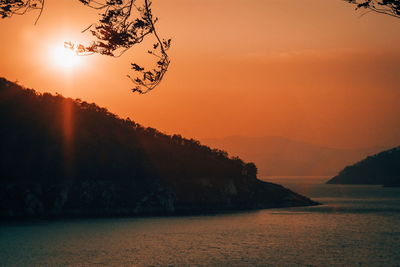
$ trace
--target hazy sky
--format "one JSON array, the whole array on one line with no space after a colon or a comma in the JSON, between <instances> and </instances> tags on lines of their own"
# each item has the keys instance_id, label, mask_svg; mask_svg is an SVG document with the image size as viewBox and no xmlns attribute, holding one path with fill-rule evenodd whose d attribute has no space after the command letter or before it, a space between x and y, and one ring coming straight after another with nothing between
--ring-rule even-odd
<instances>
[{"instance_id":1,"label":"hazy sky","mask_svg":"<svg viewBox=\"0 0 400 267\"><path fill-rule=\"evenodd\" d=\"M0 75L29 87L42 91L57 92L67 96L96 103L123 117L128 117L146 126L154 127L169 134L176 133L195 138L221 137L233 135L262 136L275 135L335 147L360 147L380 145L399 145L400 138L400 20L387 16L370 13L363 16L350 5L340 0L154 0L154 11L160 18L158 28L162 35L173 39L171 67L160 87L145 96L130 93L132 85L126 77L131 63L145 60L141 49L129 51L124 57L117 59L100 56L81 57L76 67L68 71L54 62L54 48L65 40L89 41L90 34L83 35L79 32L97 19L96 12L81 6L77 0L55 0L46 2L46 8L37 26L33 25L36 13L0 21L1 43Z\"/></svg>"}]
</instances>

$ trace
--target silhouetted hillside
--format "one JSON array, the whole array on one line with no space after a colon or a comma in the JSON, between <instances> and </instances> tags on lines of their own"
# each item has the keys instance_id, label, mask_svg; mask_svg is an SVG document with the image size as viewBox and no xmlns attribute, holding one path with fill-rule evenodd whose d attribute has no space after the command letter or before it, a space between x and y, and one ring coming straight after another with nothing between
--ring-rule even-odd
<instances>
[{"instance_id":1,"label":"silhouetted hillside","mask_svg":"<svg viewBox=\"0 0 400 267\"><path fill-rule=\"evenodd\" d=\"M201 145L198 141L184 138L179 135L166 135L152 128L146 128L128 119L124 120L96 105L82 101L65 98L59 95L40 94L31 89L25 89L4 79L0 79L0 217L53 216L127 216L141 214L166 214L241 209L310 205L315 203L279 185L263 182L257 179L257 167L252 163L246 163L238 158L228 158L226 152Z\"/></svg>"},{"instance_id":2,"label":"silhouetted hillside","mask_svg":"<svg viewBox=\"0 0 400 267\"><path fill-rule=\"evenodd\" d=\"M247 161L252 161L257 165L260 175L291 176L319 176L334 175L347 165L352 163L361 158L371 154L376 153L385 149L381 147L360 149L337 149L324 147L307 143L274 136L258 137L232 136L224 138L211 138L202 140L205 144L225 150L231 155L238 156Z\"/></svg>"},{"instance_id":3,"label":"silhouetted hillside","mask_svg":"<svg viewBox=\"0 0 400 267\"><path fill-rule=\"evenodd\" d=\"M388 186L400 186L400 146L368 157L361 161L345 168L336 176L327 182L329 184L372 184Z\"/></svg>"}]
</instances>

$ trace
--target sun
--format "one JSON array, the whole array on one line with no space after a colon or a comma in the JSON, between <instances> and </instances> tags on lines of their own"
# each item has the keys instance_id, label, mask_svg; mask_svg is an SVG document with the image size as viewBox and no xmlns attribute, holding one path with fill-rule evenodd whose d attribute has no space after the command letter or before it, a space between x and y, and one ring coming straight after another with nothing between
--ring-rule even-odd
<instances>
[{"instance_id":1,"label":"sun","mask_svg":"<svg viewBox=\"0 0 400 267\"><path fill-rule=\"evenodd\" d=\"M80 62L80 56L77 55L74 51L67 48L61 45L62 46L57 46L53 48L51 55L51 60L54 65L58 67L66 70L70 70L75 68L79 66Z\"/></svg>"}]
</instances>

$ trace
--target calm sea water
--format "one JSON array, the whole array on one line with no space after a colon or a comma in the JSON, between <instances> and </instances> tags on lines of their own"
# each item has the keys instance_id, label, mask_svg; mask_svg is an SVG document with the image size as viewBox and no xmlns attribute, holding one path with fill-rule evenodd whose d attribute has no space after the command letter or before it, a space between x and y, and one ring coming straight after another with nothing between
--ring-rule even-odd
<instances>
[{"instance_id":1,"label":"calm sea water","mask_svg":"<svg viewBox=\"0 0 400 267\"><path fill-rule=\"evenodd\" d=\"M358 186L324 185L321 179L281 179L277 181L324 204L320 206L282 209L275 209L208 216L134 218L126 219L96 219L52 221L41 221L7 224L0 224L0 266L7 266L400 266L400 188L384 188L377 186Z\"/></svg>"}]
</instances>

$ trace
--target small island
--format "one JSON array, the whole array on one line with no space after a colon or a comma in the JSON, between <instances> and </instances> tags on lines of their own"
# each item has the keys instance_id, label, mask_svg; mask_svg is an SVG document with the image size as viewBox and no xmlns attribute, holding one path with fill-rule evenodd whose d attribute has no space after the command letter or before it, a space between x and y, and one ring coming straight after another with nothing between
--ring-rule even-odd
<instances>
[{"instance_id":1,"label":"small island","mask_svg":"<svg viewBox=\"0 0 400 267\"><path fill-rule=\"evenodd\" d=\"M153 128L146 128L128 118L122 119L97 105L47 93L42 94L32 89L27 89L5 79L0 79L0 119L2 127L0 133L0 218L85 217L188 214L241 210L314 205L319 204L311 200L279 185L262 181L257 179L257 167L252 163L246 163L236 157L230 158L226 152L202 145L196 140L183 138L179 135L167 135Z\"/></svg>"},{"instance_id":2,"label":"small island","mask_svg":"<svg viewBox=\"0 0 400 267\"><path fill-rule=\"evenodd\" d=\"M400 147L396 147L391 149L390 149L368 157L361 161L351 166L344 168L339 174L328 181L327 184L354 184L377 185L382 185L388 187L400 187Z\"/></svg>"}]
</instances>

